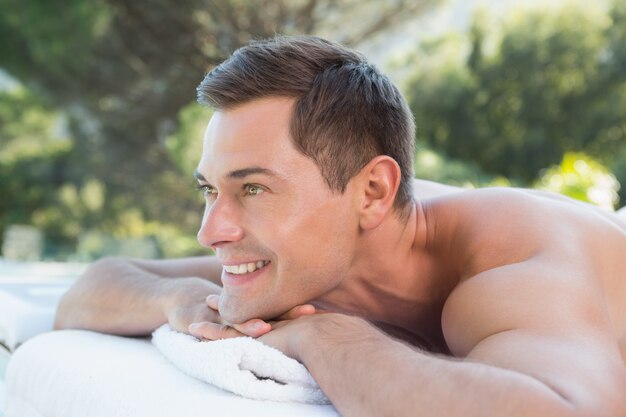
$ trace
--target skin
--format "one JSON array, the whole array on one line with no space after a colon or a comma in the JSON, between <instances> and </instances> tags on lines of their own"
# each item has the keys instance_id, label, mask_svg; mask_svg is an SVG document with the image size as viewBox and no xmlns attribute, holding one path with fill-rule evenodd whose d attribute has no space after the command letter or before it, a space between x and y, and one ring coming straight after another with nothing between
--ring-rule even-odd
<instances>
[{"instance_id":1,"label":"skin","mask_svg":"<svg viewBox=\"0 0 626 417\"><path fill-rule=\"evenodd\" d=\"M219 311L228 322L237 323L256 317L269 319L294 306L324 295L339 286L353 263L358 231L358 219L350 213L356 209L357 199L334 193L326 186L315 163L296 151L289 140L288 120L292 109L292 100L273 100L259 105L264 106L263 112L251 111L245 106L226 112L218 112L212 119L206 131L202 155L197 171L200 186L204 188L206 207L198 237L200 244L212 248L223 265L269 261L262 274L244 285L234 275L224 272L222 276L223 291L220 298ZM326 248L322 256L310 256L319 252L320 247ZM301 236L298 245L294 245L294 236ZM255 168L261 168L270 172L255 172ZM276 116L265 117L277 110ZM347 203L352 209L346 210Z\"/></svg>"},{"instance_id":2,"label":"skin","mask_svg":"<svg viewBox=\"0 0 626 417\"><path fill-rule=\"evenodd\" d=\"M469 191L423 181L415 181L415 202L403 218L393 208L401 173L395 160L377 155L351 180L343 194L329 191L314 163L292 147L288 128L294 101L283 98L266 98L215 113L206 131L203 153L197 172L207 203L198 240L215 251L217 257L162 261L106 259L93 265L62 300L57 315L56 328L86 328L118 334L147 334L163 323L208 340L250 334L303 362L343 416L415 415L415 409L428 416L626 416L626 369L626 257L626 218L561 196L535 191L493 188ZM247 278L225 272L220 265L265 260L270 264ZM272 171L274 175L259 172L258 168Z\"/></svg>"}]
</instances>

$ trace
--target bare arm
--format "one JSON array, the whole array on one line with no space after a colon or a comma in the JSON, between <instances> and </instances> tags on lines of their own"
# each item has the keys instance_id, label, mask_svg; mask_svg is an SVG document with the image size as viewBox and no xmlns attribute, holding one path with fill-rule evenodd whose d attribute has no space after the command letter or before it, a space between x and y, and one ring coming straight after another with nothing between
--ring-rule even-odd
<instances>
[{"instance_id":1,"label":"bare arm","mask_svg":"<svg viewBox=\"0 0 626 417\"><path fill-rule=\"evenodd\" d=\"M148 334L161 325L168 322L180 331L187 331L186 327L190 322L212 320L215 313L208 309L205 300L209 294L219 294L221 266L214 257L198 257L173 260L134 260L123 258L105 258L94 263L70 289L60 301L55 321L55 329L71 328L88 329L103 332L124 335L143 335Z\"/></svg>"},{"instance_id":2,"label":"bare arm","mask_svg":"<svg viewBox=\"0 0 626 417\"><path fill-rule=\"evenodd\" d=\"M626 415L626 405L623 400L626 384L624 365L608 326L600 295L583 285L573 285L571 280L550 279L555 269L530 262L499 268L472 278L453 295L444 318L449 345L457 357L434 356L391 339L361 319L334 314L318 315L295 320L261 337L267 343L275 346L303 362L343 416L412 416L418 414L432 417L443 416L587 416L604 417Z\"/></svg>"}]
</instances>

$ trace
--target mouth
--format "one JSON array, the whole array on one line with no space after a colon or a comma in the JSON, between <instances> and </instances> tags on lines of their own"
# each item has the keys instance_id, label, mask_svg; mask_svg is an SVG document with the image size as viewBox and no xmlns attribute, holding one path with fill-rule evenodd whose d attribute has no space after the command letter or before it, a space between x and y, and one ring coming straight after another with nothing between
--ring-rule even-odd
<instances>
[{"instance_id":1,"label":"mouth","mask_svg":"<svg viewBox=\"0 0 626 417\"><path fill-rule=\"evenodd\" d=\"M263 268L271 262L268 260L258 260L260 261L237 264L229 265L223 265L224 271L230 274L235 275L244 275L252 273Z\"/></svg>"}]
</instances>

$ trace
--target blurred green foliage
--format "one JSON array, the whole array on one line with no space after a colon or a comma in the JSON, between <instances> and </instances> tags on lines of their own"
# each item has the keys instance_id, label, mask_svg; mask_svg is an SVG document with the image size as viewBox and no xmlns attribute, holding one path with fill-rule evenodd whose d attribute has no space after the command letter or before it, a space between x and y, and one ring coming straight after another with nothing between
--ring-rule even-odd
<instances>
[{"instance_id":1,"label":"blurred green foliage","mask_svg":"<svg viewBox=\"0 0 626 417\"><path fill-rule=\"evenodd\" d=\"M131 0L67 0L60 3L43 0L0 0L0 69L10 74L20 86L3 90L3 77L0 71L0 237L11 224L34 225L46 233L45 258L89 260L106 254L146 256L181 256L207 253L194 239L204 203L195 190L192 172L199 158L203 131L211 112L195 104L195 89L205 73L250 39L270 37L276 33L295 34L321 34L354 45L380 33L398 31L425 12L440 4L443 0L397 0L392 3L373 0L199 0L138 2Z\"/></svg>"},{"instance_id":2,"label":"blurred green foliage","mask_svg":"<svg viewBox=\"0 0 626 417\"><path fill-rule=\"evenodd\" d=\"M181 256L205 253L196 241L193 231L199 220L203 202L198 197L193 211L189 210L180 224L165 224L157 220L146 219L141 208L133 206L125 194L111 196L103 182L86 172L75 172L70 163L76 144L67 135L66 117L23 86L0 92L0 212L0 231L5 231L10 224L30 224L46 232L45 258L89 260L108 254L147 256ZM190 178L185 183L186 194L192 199L194 192L190 174L197 158L203 129L210 111L193 103L181 112L181 128L170 138L172 157L181 164L181 168ZM180 228L186 224L192 232Z\"/></svg>"},{"instance_id":3,"label":"blurred green foliage","mask_svg":"<svg viewBox=\"0 0 626 417\"><path fill-rule=\"evenodd\" d=\"M194 102L186 106L179 112L178 119L179 128L166 138L165 145L170 156L178 168L183 172L191 174L195 169L202 150L203 138L207 123L212 114L211 110Z\"/></svg>"},{"instance_id":4,"label":"blurred green foliage","mask_svg":"<svg viewBox=\"0 0 626 417\"><path fill-rule=\"evenodd\" d=\"M513 185L508 178L501 176L495 176L487 174L476 164L471 161L456 160L445 156L440 153L428 148L423 147L418 150L415 159L414 166L415 176L418 178L442 183L467 188L494 186L509 186Z\"/></svg>"},{"instance_id":5,"label":"blurred green foliage","mask_svg":"<svg viewBox=\"0 0 626 417\"><path fill-rule=\"evenodd\" d=\"M31 82L40 80L45 70L45 78L41 84L45 83L56 78L64 80L76 79L82 76L94 60L93 46L105 33L111 18L110 8L102 1L63 0L61 13L59 3L40 0L1 0L0 5L0 50L3 56L2 67L12 74L19 74L19 80Z\"/></svg>"},{"instance_id":6,"label":"blurred green foliage","mask_svg":"<svg viewBox=\"0 0 626 417\"><path fill-rule=\"evenodd\" d=\"M467 38L450 37L423 44L410 62L418 68L405 88L418 124L418 139L452 159L470 161L488 175L507 177L514 185L531 186L546 167L557 165L568 151L583 152L614 171L619 180L626 183L624 168L626 152L626 37L626 2L616 0L608 16L594 9L591 3L585 8L578 8L571 5L551 11L539 11L511 14L500 27L490 20L485 11L476 14ZM449 59L449 51L456 51L463 59Z\"/></svg>"},{"instance_id":7,"label":"blurred green foliage","mask_svg":"<svg viewBox=\"0 0 626 417\"><path fill-rule=\"evenodd\" d=\"M50 237L62 246L72 237L71 225L63 221L64 216L57 190L64 182L61 174L62 168L66 161L72 145L68 138L63 136L59 130L62 120L61 115L42 103L38 98L22 87L18 87L7 91L0 92L0 196L0 230L5 230L9 224L33 224L43 228Z\"/></svg>"},{"instance_id":8,"label":"blurred green foliage","mask_svg":"<svg viewBox=\"0 0 626 417\"><path fill-rule=\"evenodd\" d=\"M620 185L613 174L605 167L593 159L582 153L567 152L558 166L554 166L546 170L536 184L534 188L560 193L582 201L591 203L609 210L613 209L618 201L618 192Z\"/></svg>"}]
</instances>

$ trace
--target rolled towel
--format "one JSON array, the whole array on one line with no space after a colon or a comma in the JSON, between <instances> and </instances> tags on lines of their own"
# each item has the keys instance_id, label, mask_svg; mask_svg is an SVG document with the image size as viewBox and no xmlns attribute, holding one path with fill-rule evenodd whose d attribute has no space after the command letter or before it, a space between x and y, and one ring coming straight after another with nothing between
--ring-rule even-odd
<instances>
[{"instance_id":1,"label":"rolled towel","mask_svg":"<svg viewBox=\"0 0 626 417\"><path fill-rule=\"evenodd\" d=\"M330 403L304 365L293 359L288 357L278 350L249 337L242 337L211 341L201 341L192 336L174 331L166 324L155 330L152 336L152 342L167 359L180 370L191 376L241 396L254 399L315 404L326 404Z\"/></svg>"}]
</instances>

